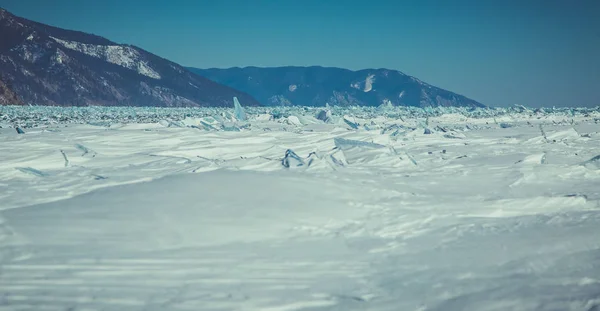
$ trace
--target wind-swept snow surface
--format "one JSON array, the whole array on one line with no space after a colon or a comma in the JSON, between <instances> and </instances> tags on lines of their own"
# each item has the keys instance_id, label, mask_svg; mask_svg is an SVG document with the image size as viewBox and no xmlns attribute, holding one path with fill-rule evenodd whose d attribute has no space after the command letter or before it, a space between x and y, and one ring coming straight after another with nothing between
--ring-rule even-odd
<instances>
[{"instance_id":1,"label":"wind-swept snow surface","mask_svg":"<svg viewBox=\"0 0 600 311\"><path fill-rule=\"evenodd\" d=\"M201 116L174 118L180 110L168 110L161 122L139 123L153 113L144 110L108 111L109 117L83 123L20 119L45 125L34 128L6 113L0 135L0 310L502 310L596 310L600 309L600 128L598 112L560 114L523 112L495 116L423 112L423 117L382 113L378 115L332 109L327 118L317 118L321 111L247 111L244 119L232 110L204 111ZM22 122L24 134L7 127L8 122ZM64 115L81 115L65 109Z\"/></svg>"}]
</instances>

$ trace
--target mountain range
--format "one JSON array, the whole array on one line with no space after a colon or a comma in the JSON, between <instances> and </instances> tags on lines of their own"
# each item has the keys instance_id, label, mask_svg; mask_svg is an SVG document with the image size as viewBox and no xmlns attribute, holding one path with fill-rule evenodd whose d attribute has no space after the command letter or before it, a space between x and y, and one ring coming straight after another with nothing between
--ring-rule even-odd
<instances>
[{"instance_id":1,"label":"mountain range","mask_svg":"<svg viewBox=\"0 0 600 311\"><path fill-rule=\"evenodd\" d=\"M335 105L344 106L354 105L371 106L388 105L411 106L455 106L484 107L479 103L466 97L433 86L395 70L381 69L370 69L355 71L340 68L312 67L299 67L206 69L186 68L132 45L116 43L102 37L77 31L67 30L35 22L14 15L0 7L0 105L38 105L83 106L96 105L185 107L194 106L233 106L233 97L237 97L243 105L252 106L262 105L267 106L290 105L313 106Z\"/></svg>"},{"instance_id":2,"label":"mountain range","mask_svg":"<svg viewBox=\"0 0 600 311\"><path fill-rule=\"evenodd\" d=\"M191 71L214 81L250 94L262 104L269 106L290 105L313 106L323 106L327 104L342 106L378 106L384 104L390 104L396 106L452 106L485 107L481 103L460 95L435 87L396 70L382 69L369 69L353 71L347 69L313 66L311 67L286 67L264 68L253 67L220 69L209 69L187 68Z\"/></svg>"}]
</instances>

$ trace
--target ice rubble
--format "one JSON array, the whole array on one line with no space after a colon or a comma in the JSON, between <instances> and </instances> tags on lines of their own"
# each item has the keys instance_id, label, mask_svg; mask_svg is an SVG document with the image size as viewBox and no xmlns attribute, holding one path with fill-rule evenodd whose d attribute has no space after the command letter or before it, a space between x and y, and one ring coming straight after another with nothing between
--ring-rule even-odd
<instances>
[{"instance_id":1,"label":"ice rubble","mask_svg":"<svg viewBox=\"0 0 600 311\"><path fill-rule=\"evenodd\" d=\"M429 134L439 132L441 128L428 124L430 118L435 118L441 121L448 120L455 124L462 123L462 129L507 128L522 126L533 126L531 120L555 124L572 124L574 116L588 118L591 122L600 123L600 106L595 108L526 108L519 106L504 108L428 107L424 108L391 106L379 107L349 107L329 106L325 108L313 107L242 107L238 100L234 98L234 107L228 108L204 107L176 108L150 107L96 107L0 106L0 126L25 129L40 127L52 127L71 124L86 124L94 126L110 127L116 124L141 123L159 123L167 127L196 127L207 130L232 130L231 126L222 126L226 122L274 122L286 125L300 126L319 123L339 125L354 130L367 130L382 129L392 132L392 136L399 136L410 129L421 128L423 132ZM559 139L572 137L573 133L564 133ZM194 120L193 124L181 122L186 119ZM444 127L442 132L459 129ZM248 125L239 123L239 130Z\"/></svg>"}]
</instances>

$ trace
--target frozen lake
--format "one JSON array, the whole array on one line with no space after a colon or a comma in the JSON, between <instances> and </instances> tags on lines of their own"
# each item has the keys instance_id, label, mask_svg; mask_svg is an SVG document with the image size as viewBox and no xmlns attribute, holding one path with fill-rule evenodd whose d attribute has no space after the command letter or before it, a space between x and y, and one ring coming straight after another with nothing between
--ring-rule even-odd
<instances>
[{"instance_id":1,"label":"frozen lake","mask_svg":"<svg viewBox=\"0 0 600 311\"><path fill-rule=\"evenodd\" d=\"M275 118L267 114L248 114L248 120L190 117L181 122L97 124L60 124L26 129L23 135L8 127L0 130L0 310L441 310L573 310L594 311L600 309L600 158L600 126L597 114L567 117L524 114L492 118L470 118L448 113L424 119L380 116L369 118L332 117L327 123L310 116Z\"/></svg>"}]
</instances>

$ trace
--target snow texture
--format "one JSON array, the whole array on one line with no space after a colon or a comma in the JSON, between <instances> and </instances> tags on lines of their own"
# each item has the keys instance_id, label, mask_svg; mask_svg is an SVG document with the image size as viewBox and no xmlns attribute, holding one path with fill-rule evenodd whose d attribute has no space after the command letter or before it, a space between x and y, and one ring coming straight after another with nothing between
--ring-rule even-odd
<instances>
[{"instance_id":1,"label":"snow texture","mask_svg":"<svg viewBox=\"0 0 600 311\"><path fill-rule=\"evenodd\" d=\"M246 108L244 123L235 109L96 108L16 107L0 107L0 309L5 310L500 310L598 310L600 306L600 161L600 109L525 109L520 107L498 110L328 107L325 119L318 108ZM424 135L423 125L431 131Z\"/></svg>"}]
</instances>

